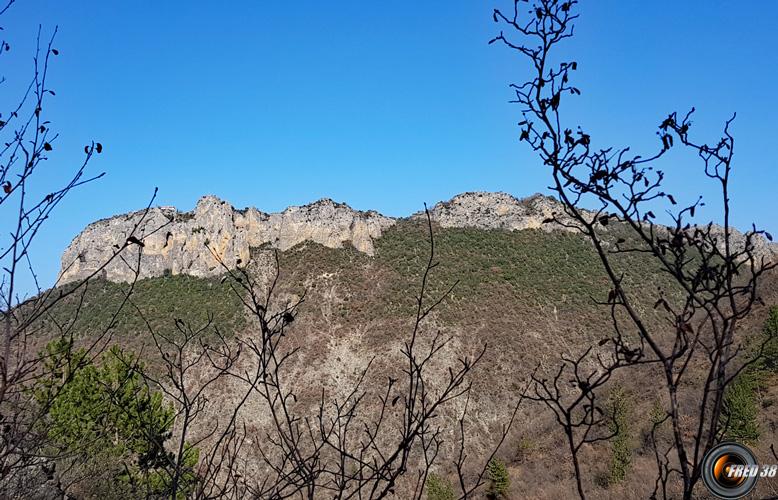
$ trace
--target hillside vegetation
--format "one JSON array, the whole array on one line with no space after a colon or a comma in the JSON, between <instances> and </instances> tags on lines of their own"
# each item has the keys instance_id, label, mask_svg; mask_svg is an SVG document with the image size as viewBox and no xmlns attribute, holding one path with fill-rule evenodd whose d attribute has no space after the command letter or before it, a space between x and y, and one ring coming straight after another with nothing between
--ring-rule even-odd
<instances>
[{"instance_id":1,"label":"hillside vegetation","mask_svg":"<svg viewBox=\"0 0 778 500\"><path fill-rule=\"evenodd\" d=\"M42 322L46 331L55 333L58 325L70 325L73 319L72 329L80 336L99 334L108 330L119 340L131 340L148 336L149 327L156 331L171 332L175 318L184 319L195 324L205 324L211 316L214 324L227 334L232 334L245 323L240 298L233 293L229 285L218 279L203 279L185 275L169 275L164 277L139 280L134 285L103 280L95 280L88 283L85 292L73 294L58 304ZM132 289L130 300L125 302L127 295ZM65 285L65 292L74 285Z\"/></svg>"},{"instance_id":2,"label":"hillside vegetation","mask_svg":"<svg viewBox=\"0 0 778 500\"><path fill-rule=\"evenodd\" d=\"M474 456L488 447L492 435L499 429L519 387L537 364L554 364L560 354L574 354L612 332L608 308L594 303L605 298L610 290L598 258L589 242L575 233L534 230L514 231L434 227L436 258L439 264L430 277L429 298L445 292L456 281L456 286L431 319L430 330L436 329L453 338L449 362L462 353L472 353L485 342L489 347L482 363L474 373L472 404ZM308 241L280 253L280 298L306 297L289 337L290 346L300 346L293 370L301 404L315 404L322 388L335 391L353 382L351 376L375 356L375 376L367 382L380 384L384 374L391 373L414 313L415 298L429 249L425 225L406 219L389 228L375 243L375 255L370 256L347 245L338 250ZM126 304L111 330L115 342L128 351L152 353L148 328L171 333L176 319L202 326L212 314L214 327L226 335L251 334L253 326L228 280L175 275L139 280L134 287L131 304ZM648 368L616 383L619 391L608 396L629 431L614 445L606 443L591 450L596 476L588 479L604 499L634 496L653 481L653 452L647 443L653 416L663 403L650 388L655 375ZM509 482L503 481L509 499L518 491L538 491L534 477L546 477L555 464L567 464L563 447L550 416L538 407L527 407L498 457ZM741 391L730 394L730 409L741 428L749 432L757 449L766 449L772 440L775 423L769 408L776 400L773 371L760 373L758 384L743 376ZM80 310L74 330L84 339L104 331L131 285L98 281L91 283L81 305L74 297L60 304L46 321L51 332L54 320L66 318ZM644 253L621 254L615 263L635 292L638 306L654 321L653 302L658 286L674 297L668 281ZM565 497L573 492L571 482L562 481L543 488L543 498ZM760 333L767 311L761 309L741 327L745 334ZM436 473L436 494L444 495L452 473L443 465ZM776 301L773 276L766 284L768 304ZM608 235L614 241L627 233L612 223ZM441 411L441 419L456 419L455 409ZM259 248L251 250L258 256L269 249ZM762 392L754 398L754 386Z\"/></svg>"}]
</instances>

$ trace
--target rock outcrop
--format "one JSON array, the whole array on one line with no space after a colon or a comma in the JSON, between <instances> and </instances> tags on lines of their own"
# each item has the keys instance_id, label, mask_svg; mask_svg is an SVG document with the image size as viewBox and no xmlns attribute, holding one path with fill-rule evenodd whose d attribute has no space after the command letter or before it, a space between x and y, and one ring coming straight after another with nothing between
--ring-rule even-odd
<instances>
[{"instance_id":1,"label":"rock outcrop","mask_svg":"<svg viewBox=\"0 0 778 500\"><path fill-rule=\"evenodd\" d=\"M228 203L213 196L206 196L200 199L192 212L179 212L171 207L157 207L98 221L91 224L74 239L63 254L59 284L85 278L99 269L132 234L143 242L140 278L182 273L200 277L219 275L224 272L224 266L231 269L236 267L240 261L248 262L251 248L266 245L285 250L305 241L311 241L337 249L347 241L358 250L369 254L373 254L373 240L396 221L375 212L362 212L325 198L309 205L287 208L283 212L268 214L253 208L238 211ZM103 277L112 281L128 281L134 279L139 250L138 245L131 245L121 256L113 259L101 272Z\"/></svg>"},{"instance_id":2,"label":"rock outcrop","mask_svg":"<svg viewBox=\"0 0 778 500\"><path fill-rule=\"evenodd\" d=\"M374 251L374 240L398 220L372 211L357 211L347 205L323 199L308 205L288 208L279 213L265 213L253 208L237 210L228 203L213 196L204 196L192 212L178 212L174 207L158 207L100 220L89 225L75 238L64 252L58 285L92 276L99 268L102 277L112 281L131 281L139 268L139 278L156 277L166 273L191 275L201 277L215 276L250 260L251 249L267 245L283 251L305 241L312 241L331 248L340 248L347 242L360 251L372 255ZM470 192L458 195L448 201L438 203L430 209L431 218L442 227L469 227L493 230L519 230L539 228L549 231L562 228L555 224L544 224L554 213L563 218L561 205L553 198L538 194L522 199L503 193ZM757 242L759 253L773 260L778 254L778 247L759 238ZM115 251L125 243L131 234L143 241L142 253L139 245L132 245L118 256L113 258ZM424 218L424 213L416 213L411 218Z\"/></svg>"},{"instance_id":3,"label":"rock outcrop","mask_svg":"<svg viewBox=\"0 0 778 500\"><path fill-rule=\"evenodd\" d=\"M560 203L552 197L536 194L522 199L518 199L506 193L468 192L456 196L449 201L437 203L430 211L431 218L442 227L469 227L485 229L521 230L528 229L542 229L550 231L561 227L553 224L543 224L543 221L551 217L555 213L559 216L563 215ZM416 213L413 217L423 217L423 213Z\"/></svg>"}]
</instances>

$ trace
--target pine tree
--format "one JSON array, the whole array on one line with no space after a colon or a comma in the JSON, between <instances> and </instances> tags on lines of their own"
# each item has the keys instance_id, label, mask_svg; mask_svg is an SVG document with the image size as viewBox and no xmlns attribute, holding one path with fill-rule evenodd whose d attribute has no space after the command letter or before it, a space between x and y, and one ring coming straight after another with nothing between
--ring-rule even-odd
<instances>
[{"instance_id":1,"label":"pine tree","mask_svg":"<svg viewBox=\"0 0 778 500\"><path fill-rule=\"evenodd\" d=\"M498 459L494 458L489 463L487 467L487 474L490 481L488 492L488 496L494 499L504 497L507 493L510 486L510 478L505 463Z\"/></svg>"},{"instance_id":2,"label":"pine tree","mask_svg":"<svg viewBox=\"0 0 778 500\"><path fill-rule=\"evenodd\" d=\"M170 439L174 416L173 407L164 403L161 392L153 390L145 381L142 375L144 367L135 355L126 353L118 347L111 348L95 364L83 349L73 349L71 340L57 340L46 347L46 373L50 374L36 383L34 394L40 405L48 410L43 423L47 446L63 451L66 456L82 457L83 462L102 461L116 466L115 480L152 494L164 493L166 486L164 468L170 466L170 454L165 448L165 443ZM191 471L198 461L198 450L188 447L185 464ZM194 472L184 478L183 484L194 484Z\"/></svg>"}]
</instances>

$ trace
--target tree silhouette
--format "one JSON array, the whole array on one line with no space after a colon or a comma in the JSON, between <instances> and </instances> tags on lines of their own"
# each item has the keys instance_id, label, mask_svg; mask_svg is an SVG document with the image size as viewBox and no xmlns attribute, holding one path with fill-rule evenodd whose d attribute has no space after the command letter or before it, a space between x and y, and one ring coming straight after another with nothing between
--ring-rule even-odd
<instances>
[{"instance_id":1,"label":"tree silhouette","mask_svg":"<svg viewBox=\"0 0 778 500\"><path fill-rule=\"evenodd\" d=\"M47 37L39 26L29 80L23 88L22 94L3 104L0 120L0 212L2 239L0 243L0 378L0 490L4 497L13 497L26 479L48 468L56 458L41 452L46 439L37 425L49 409L53 400L82 362L88 363L100 354L109 341L113 323L132 292L134 281L130 283L125 299L114 313L108 327L83 345L83 356L65 355L58 359L66 365L58 388L52 388L47 399L33 398L30 389L40 377L47 377L47 354L42 350L43 320L49 323L49 340L59 339L69 350L73 345L74 327L89 283L114 259L122 258L130 240L116 245L111 257L86 278L65 288L41 289L29 255L46 223L63 200L79 187L101 178L104 174L88 175L87 166L103 149L102 143L92 142L84 147L84 155L63 184L53 186L45 179L56 149L58 136L46 115L47 103L55 94L48 83L48 70L59 52L54 46L57 29ZM67 301L76 304L70 317L57 319L51 314L57 305ZM34 283L35 295L31 297L19 292L23 279ZM12 46L4 38L0 43L0 62ZM130 268L138 269L142 252L138 252L136 261L124 259ZM10 0L0 10L0 19L15 3ZM140 240L143 235L135 235L140 223L126 236Z\"/></svg>"},{"instance_id":2,"label":"tree silhouette","mask_svg":"<svg viewBox=\"0 0 778 500\"><path fill-rule=\"evenodd\" d=\"M684 499L692 498L700 478L703 455L721 438L725 424L721 415L726 386L755 359L743 359L743 345L736 337L737 326L759 301L758 284L765 273L776 265L757 252L763 238L772 236L755 228L742 235L730 226L730 186L734 139L730 131L734 116L725 122L722 136L711 143L697 141L690 133L693 108L686 114L670 113L658 125L659 146L648 155L634 155L629 148L596 147L593 137L583 127L568 124L560 113L564 103L582 92L573 84L577 61L555 59L557 46L572 37L578 1L541 0L533 3L515 0L510 10L495 9L493 20L506 28L489 43L499 43L528 60L531 76L522 84L510 84L522 113L520 140L528 144L549 171L553 189L564 210L546 222L577 230L591 241L611 285L611 291L597 302L611 311L613 335L585 351L580 358L565 359L551 381L539 376L535 378L535 398L550 406L567 434L580 498L585 497L578 457L580 447L604 424L596 393L614 371L646 365L657 369L668 399L667 416L673 431L671 447L675 460L660 460L659 476L653 495L668 494L662 486L677 478ZM718 188L721 198L720 226L694 223L695 213L703 204L702 196L684 205L681 196L663 190L664 172L656 167L657 161L678 149L689 151L701 161L700 177ZM652 300L665 322L657 324L636 304L646 298L624 278L629 272L619 267L617 256L632 253L650 255L661 272L672 284L670 289L657 290ZM611 241L607 232L609 224L619 224L629 230L630 238ZM666 209L671 221L666 227L657 223L656 211ZM565 374L573 374L572 388L561 386ZM684 384L696 374L702 374L703 384ZM670 457L669 450L660 450L657 456Z\"/></svg>"}]
</instances>

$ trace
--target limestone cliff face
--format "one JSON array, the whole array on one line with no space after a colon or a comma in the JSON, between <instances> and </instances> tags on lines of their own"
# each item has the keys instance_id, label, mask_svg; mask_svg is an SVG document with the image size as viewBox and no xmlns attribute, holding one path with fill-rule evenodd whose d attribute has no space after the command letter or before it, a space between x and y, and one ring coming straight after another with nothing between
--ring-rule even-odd
<instances>
[{"instance_id":1,"label":"limestone cliff face","mask_svg":"<svg viewBox=\"0 0 778 500\"><path fill-rule=\"evenodd\" d=\"M538 194L522 199L518 199L506 193L468 192L456 196L449 201L437 203L430 211L431 218L442 227L469 227L485 229L521 230L528 229L543 229L548 231L561 229L559 225L542 223L555 213L559 216L563 215L560 203L553 198ZM422 217L423 213L414 214L415 218Z\"/></svg>"},{"instance_id":2,"label":"limestone cliff face","mask_svg":"<svg viewBox=\"0 0 778 500\"><path fill-rule=\"evenodd\" d=\"M140 269L140 278L160 276L167 272L174 274L182 273L200 277L219 275L224 271L220 261L229 268L236 268L239 259L248 263L251 247L258 247L266 244L284 250L304 241L313 241L332 248L341 247L344 242L349 242L360 251L373 254L373 240L396 221L375 212L360 212L327 199L299 207L290 207L280 213L268 214L253 208L238 211L226 202L212 196L206 196L200 199L192 212L179 212L170 207L154 207L145 214L141 211L114 217L92 223L73 240L62 256L61 284L87 277L109 259L118 245L122 245L133 232L144 244ZM113 259L104 270L103 277L113 281L128 281L133 279L138 257L138 247L133 245L119 258Z\"/></svg>"},{"instance_id":3,"label":"limestone cliff face","mask_svg":"<svg viewBox=\"0 0 778 500\"><path fill-rule=\"evenodd\" d=\"M335 249L348 242L361 252L373 255L374 240L398 220L373 211L361 212L326 198L308 205L288 208L279 213L265 213L253 208L237 210L228 203L213 196L206 196L200 199L192 212L179 212L173 207L161 207L117 216L90 224L73 240L63 254L59 285L91 276L132 233L143 241L142 260L138 267L139 247L133 244L104 268L101 276L112 281L128 281L134 278L136 268L140 269L140 278L161 276L166 273L191 275L200 277L215 276L224 272L224 266L232 270L240 263L249 263L251 248L266 245L285 250L305 241L312 241ZM553 198L537 194L521 200L505 193L470 192L458 195L446 202L440 202L430 209L431 218L442 227L468 227L496 230L519 230L539 228L548 231L562 229L559 225L542 223L554 213L562 217L561 205ZM772 260L778 256L778 246L760 238L756 240L757 252ZM422 218L424 213L416 213L411 218Z\"/></svg>"}]
</instances>

